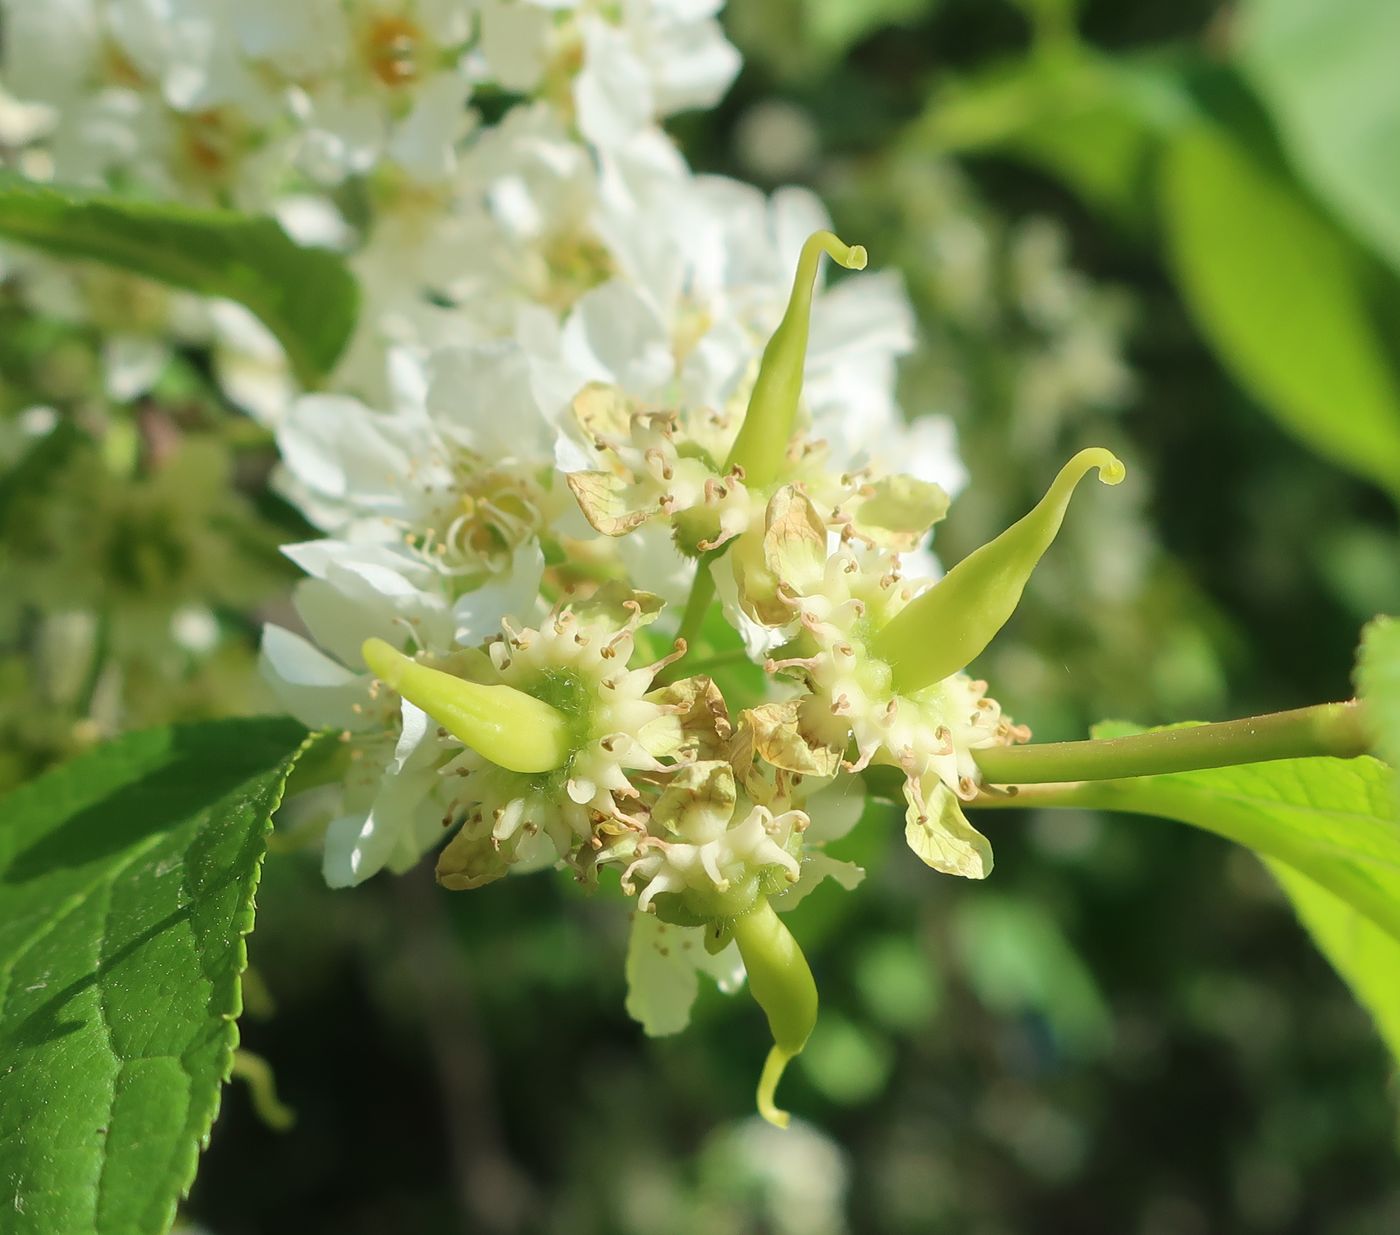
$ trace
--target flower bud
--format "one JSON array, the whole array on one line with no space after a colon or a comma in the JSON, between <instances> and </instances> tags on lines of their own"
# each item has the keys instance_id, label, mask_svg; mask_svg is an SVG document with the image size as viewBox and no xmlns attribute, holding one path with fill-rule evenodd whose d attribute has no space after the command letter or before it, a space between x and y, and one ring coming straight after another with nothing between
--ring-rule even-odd
<instances>
[{"instance_id":1,"label":"flower bud","mask_svg":"<svg viewBox=\"0 0 1400 1235\"><path fill-rule=\"evenodd\" d=\"M746 968L750 992L765 1012L774 1041L760 1077L757 1094L758 1112L769 1122L784 1129L790 1121L788 1113L777 1108L774 1101L776 1088L788 1062L802 1051L815 1024L818 1006L817 992L811 971L796 941L766 899L748 913L732 920L729 926Z\"/></svg>"},{"instance_id":2,"label":"flower bud","mask_svg":"<svg viewBox=\"0 0 1400 1235\"><path fill-rule=\"evenodd\" d=\"M1033 570L1058 533L1070 499L1081 478L1096 467L1103 484L1118 485L1126 474L1122 462L1104 448L1089 448L1078 453L1061 470L1044 497L1032 510L1000 535L964 558L940 581L910 603L876 634L870 646L873 653L892 667L896 689L906 695L945 678L963 668L983 650L1011 616Z\"/></svg>"},{"instance_id":3,"label":"flower bud","mask_svg":"<svg viewBox=\"0 0 1400 1235\"><path fill-rule=\"evenodd\" d=\"M782 320L766 345L743 423L725 465L726 473L736 466L741 467L750 486L763 486L775 480L793 432L804 373L812 299L820 255L823 251L842 266L857 271L866 268L867 252L862 246L847 246L829 231L819 231L809 236L802 249L789 302Z\"/></svg>"},{"instance_id":4,"label":"flower bud","mask_svg":"<svg viewBox=\"0 0 1400 1235\"><path fill-rule=\"evenodd\" d=\"M472 682L416 662L381 639L371 637L362 646L362 657L372 672L394 690L413 703L465 745L499 766L518 773L540 773L564 766L574 746L567 716L556 708L513 687Z\"/></svg>"}]
</instances>

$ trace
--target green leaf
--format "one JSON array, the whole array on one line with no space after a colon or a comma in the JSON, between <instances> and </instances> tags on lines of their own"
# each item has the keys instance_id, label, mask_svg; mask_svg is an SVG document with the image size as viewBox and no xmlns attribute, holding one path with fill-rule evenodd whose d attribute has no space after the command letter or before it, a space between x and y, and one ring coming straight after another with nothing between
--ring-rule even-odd
<instances>
[{"instance_id":1,"label":"green leaf","mask_svg":"<svg viewBox=\"0 0 1400 1235\"><path fill-rule=\"evenodd\" d=\"M1110 1010L1091 973L1050 913L1033 901L980 892L959 901L953 923L953 939L964 975L984 1006L1002 1015L1035 1012L1043 1016L1064 1050L1086 1058L1103 1053L1111 1042L1113 1021Z\"/></svg>"},{"instance_id":2,"label":"green leaf","mask_svg":"<svg viewBox=\"0 0 1400 1235\"><path fill-rule=\"evenodd\" d=\"M823 63L837 59L870 34L889 26L910 24L924 17L938 6L938 0L800 0L802 36L821 57Z\"/></svg>"},{"instance_id":3,"label":"green leaf","mask_svg":"<svg viewBox=\"0 0 1400 1235\"><path fill-rule=\"evenodd\" d=\"M258 316L281 343L301 383L311 387L332 368L355 326L359 287L341 259L329 250L303 247L293 242L273 219L126 198L95 191L40 185L0 170L0 235L66 257L95 259L197 293L237 300Z\"/></svg>"},{"instance_id":4,"label":"green leaf","mask_svg":"<svg viewBox=\"0 0 1400 1235\"><path fill-rule=\"evenodd\" d=\"M1044 792L1045 804L1096 808L1151 815L1190 824L1255 850L1275 871L1317 944L1374 1015L1387 1042L1396 1048L1400 1017L1395 974L1400 971L1400 828L1389 769L1383 762L1367 756L1353 759L1307 758L1075 785Z\"/></svg>"},{"instance_id":5,"label":"green leaf","mask_svg":"<svg viewBox=\"0 0 1400 1235\"><path fill-rule=\"evenodd\" d=\"M11 793L0 805L0 1191L6 1216L0 1227L17 1235L158 1235L171 1227L179 1197L188 1189L232 1064L246 955L243 937L252 927L254 895L272 813L307 734L291 720L262 718L170 727L129 735L72 762Z\"/></svg>"},{"instance_id":6,"label":"green leaf","mask_svg":"<svg viewBox=\"0 0 1400 1235\"><path fill-rule=\"evenodd\" d=\"M1377 750L1396 768L1400 770L1400 620L1389 617L1378 617L1367 626L1363 632L1356 673L1359 697L1365 701L1368 724L1374 732Z\"/></svg>"},{"instance_id":7,"label":"green leaf","mask_svg":"<svg viewBox=\"0 0 1400 1235\"><path fill-rule=\"evenodd\" d=\"M33 441L3 474L0 485L0 530L4 529L6 519L22 500L47 500L56 479L75 454L87 441L86 435L69 419L61 420L47 433ZM0 561L8 548L7 537L0 541Z\"/></svg>"},{"instance_id":8,"label":"green leaf","mask_svg":"<svg viewBox=\"0 0 1400 1235\"><path fill-rule=\"evenodd\" d=\"M1239 381L1294 434L1322 454L1400 495L1400 389L1371 309L1373 267L1351 241L1280 176L1267 169L1224 133L1198 124L1175 137L1165 156L1162 182L1165 219L1174 264L1188 302L1210 342Z\"/></svg>"},{"instance_id":9,"label":"green leaf","mask_svg":"<svg viewBox=\"0 0 1400 1235\"><path fill-rule=\"evenodd\" d=\"M1390 788L1390 769L1378 760L1365 756L1351 760L1325 757L1277 761L1196 771L1086 783L1059 795L1077 804L1158 816L1192 824L1291 865L1362 912L1400 940L1400 826Z\"/></svg>"},{"instance_id":10,"label":"green leaf","mask_svg":"<svg viewBox=\"0 0 1400 1235\"><path fill-rule=\"evenodd\" d=\"M811 78L834 67L854 46L883 29L893 26L908 26L925 19L938 8L942 0L768 0L763 4L735 6L727 19L730 35L744 51L745 59L763 61L786 77Z\"/></svg>"},{"instance_id":11,"label":"green leaf","mask_svg":"<svg viewBox=\"0 0 1400 1235\"><path fill-rule=\"evenodd\" d=\"M1197 63L1173 50L1134 57L1102 57L1080 43L1046 48L1034 55L991 65L941 88L915 129L915 141L935 154L1000 150L1041 168L1065 182L1091 204L1133 229L1148 223L1149 176L1167 136L1194 118L1200 109L1188 86Z\"/></svg>"},{"instance_id":12,"label":"green leaf","mask_svg":"<svg viewBox=\"0 0 1400 1235\"><path fill-rule=\"evenodd\" d=\"M1395 72L1400 36L1400 5L1385 0L1245 0L1238 28L1238 48L1246 71L1274 115L1291 159L1312 190L1395 268L1400 271L1400 80Z\"/></svg>"},{"instance_id":13,"label":"green leaf","mask_svg":"<svg viewBox=\"0 0 1400 1235\"><path fill-rule=\"evenodd\" d=\"M1285 863L1265 859L1266 863L1289 897L1301 921L1317 945L1351 989L1358 1001L1370 1012L1381 1035L1397 1061L1400 1056L1400 941L1343 901Z\"/></svg>"}]
</instances>

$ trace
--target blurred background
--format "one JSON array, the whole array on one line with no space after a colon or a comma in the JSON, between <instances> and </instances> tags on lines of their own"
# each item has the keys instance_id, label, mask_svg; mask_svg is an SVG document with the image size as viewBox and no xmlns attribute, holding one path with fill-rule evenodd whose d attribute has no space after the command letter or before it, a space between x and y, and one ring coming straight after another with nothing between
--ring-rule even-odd
<instances>
[{"instance_id":1,"label":"blurred background","mask_svg":"<svg viewBox=\"0 0 1400 1235\"><path fill-rule=\"evenodd\" d=\"M216 1235L470 1231L572 1235L840 1235L844 1232L1388 1235L1400 1230L1396 1078L1378 1039L1254 858L1204 834L1140 818L1009 812L982 819L997 849L997 872L985 886L932 877L909 859L887 807L878 807L842 848L870 871L858 896L823 886L794 913L824 997L822 1020L783 1093L801 1121L782 1135L749 1113L767 1031L752 1002L705 991L688 1034L649 1042L623 1012L625 914L542 876L445 896L426 870L340 894L324 889L314 854L275 852L264 874L243 1039L270 1062L297 1125L279 1134L261 1122L241 1084L231 1086L185 1216ZM934 542L951 562L1025 512L1059 461L1083 444L1107 444L1130 463L1122 490L1084 493L1012 625L979 665L1006 709L1043 739L1078 738L1098 719L1207 720L1346 697L1357 630L1373 612L1400 611L1397 487L1369 426L1369 390L1347 384L1359 355L1385 385L1400 379L1400 13L1391 0L1226 5L1192 0L733 0L724 22L746 65L722 107L671 126L696 170L813 187L875 264L901 270L919 311L922 343L900 377L907 409L953 416L972 480ZM275 547L311 532L265 484L275 456L268 435L221 396L215 354L183 343L161 289L84 266L84 312L38 293L17 257L0 286L0 788L126 727L272 708L253 667L259 624L281 613L295 573ZM160 375L129 401L110 379L116 328Z\"/></svg>"}]
</instances>

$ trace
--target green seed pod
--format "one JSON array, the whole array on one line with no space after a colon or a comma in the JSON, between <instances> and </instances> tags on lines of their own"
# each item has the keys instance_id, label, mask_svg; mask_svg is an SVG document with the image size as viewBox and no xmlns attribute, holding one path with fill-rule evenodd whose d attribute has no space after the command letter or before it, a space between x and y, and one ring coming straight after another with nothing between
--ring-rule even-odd
<instances>
[{"instance_id":1,"label":"green seed pod","mask_svg":"<svg viewBox=\"0 0 1400 1235\"><path fill-rule=\"evenodd\" d=\"M371 638L362 645L362 655L368 668L387 685L420 708L456 738L492 762L515 773L540 773L564 766L573 750L568 717L556 708L510 686L478 684L416 662L381 639Z\"/></svg>"},{"instance_id":2,"label":"green seed pod","mask_svg":"<svg viewBox=\"0 0 1400 1235\"><path fill-rule=\"evenodd\" d=\"M795 939L765 898L750 912L731 921L730 929L746 967L749 989L767 1017L774 1044L766 1060L757 1089L757 1108L765 1120L785 1129L791 1116L774 1105L775 1092L787 1063L802 1051L815 1024L819 1001L812 973Z\"/></svg>"},{"instance_id":3,"label":"green seed pod","mask_svg":"<svg viewBox=\"0 0 1400 1235\"><path fill-rule=\"evenodd\" d=\"M892 666L895 689L906 695L941 680L963 668L981 652L1012 615L1033 570L1058 533L1071 496L1081 479L1096 467L1102 482L1114 486L1122 481L1126 468L1112 453L1099 447L1080 451L1061 470L1044 497L1033 510L992 541L973 551L941 580L908 605L876 635L871 644L872 653Z\"/></svg>"},{"instance_id":4,"label":"green seed pod","mask_svg":"<svg viewBox=\"0 0 1400 1235\"><path fill-rule=\"evenodd\" d=\"M860 270L866 267L867 255L863 246L847 246L829 231L814 232L803 245L788 306L782 319L765 348L742 426L724 468L742 467L748 484L756 488L770 484L777 476L793 431L803 380L814 286L821 253L826 252L832 259L848 269Z\"/></svg>"}]
</instances>

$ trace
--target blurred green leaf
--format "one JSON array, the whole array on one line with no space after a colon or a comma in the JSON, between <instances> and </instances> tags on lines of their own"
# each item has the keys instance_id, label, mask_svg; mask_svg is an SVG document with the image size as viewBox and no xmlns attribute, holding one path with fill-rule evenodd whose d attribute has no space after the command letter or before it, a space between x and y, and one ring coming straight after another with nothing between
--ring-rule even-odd
<instances>
[{"instance_id":1,"label":"blurred green leaf","mask_svg":"<svg viewBox=\"0 0 1400 1235\"><path fill-rule=\"evenodd\" d=\"M745 58L768 63L786 77L808 78L833 68L854 46L885 27L909 25L926 17L940 7L942 0L767 0L762 4L732 6L726 14L727 30L744 51Z\"/></svg>"},{"instance_id":2,"label":"blurred green leaf","mask_svg":"<svg viewBox=\"0 0 1400 1235\"><path fill-rule=\"evenodd\" d=\"M1083 0L1014 0L1015 4L1027 15L1040 37L1062 37L1072 33Z\"/></svg>"},{"instance_id":3,"label":"blurred green leaf","mask_svg":"<svg viewBox=\"0 0 1400 1235\"><path fill-rule=\"evenodd\" d=\"M1388 0L1244 0L1238 30L1239 53L1248 74L1272 111L1294 164L1316 194L1374 248L1400 270L1400 77L1395 70L1400 47L1400 5Z\"/></svg>"},{"instance_id":4,"label":"blurred green leaf","mask_svg":"<svg viewBox=\"0 0 1400 1235\"><path fill-rule=\"evenodd\" d=\"M923 1027L932 1019L942 999L941 979L931 959L914 940L902 935L889 935L869 939L863 943L854 978L863 1003L873 1017L887 1028L906 1032Z\"/></svg>"},{"instance_id":5,"label":"blurred green leaf","mask_svg":"<svg viewBox=\"0 0 1400 1235\"><path fill-rule=\"evenodd\" d=\"M1036 903L988 893L965 898L958 906L954 927L961 966L978 998L991 1011L1002 1014L1035 1013L1045 1018L1064 1049L1074 1054L1093 1055L1103 1051L1112 1036L1112 1015L1091 973L1052 917Z\"/></svg>"},{"instance_id":6,"label":"blurred green leaf","mask_svg":"<svg viewBox=\"0 0 1400 1235\"><path fill-rule=\"evenodd\" d=\"M0 1187L8 1217L0 1226L16 1235L159 1235L170 1227L179 1198L188 1188L232 1064L245 948L269 822L306 732L289 719L256 719L162 728L122 737L16 790L0 806L0 1128Z\"/></svg>"},{"instance_id":7,"label":"blurred green leaf","mask_svg":"<svg viewBox=\"0 0 1400 1235\"><path fill-rule=\"evenodd\" d=\"M947 86L934 99L914 132L915 141L941 154L997 149L1016 156L1063 180L1093 206L1134 227L1147 223L1149 172L1167 134L1186 123L1197 111L1187 83L1194 61L1172 52L1128 59L1101 57L1082 45L1067 45L990 67Z\"/></svg>"},{"instance_id":8,"label":"blurred green leaf","mask_svg":"<svg viewBox=\"0 0 1400 1235\"><path fill-rule=\"evenodd\" d=\"M1357 618L1362 620L1379 612L1400 612L1400 535L1395 531L1358 522L1338 522L1338 526L1318 527L1316 540L1306 546L1315 570L1326 582L1333 595Z\"/></svg>"},{"instance_id":9,"label":"blurred green leaf","mask_svg":"<svg viewBox=\"0 0 1400 1235\"><path fill-rule=\"evenodd\" d=\"M817 1089L834 1102L852 1105L868 1101L883 1089L888 1082L893 1068L893 1052L887 1039L878 1030L858 1024L831 1010L822 1012L799 1059L801 1068Z\"/></svg>"},{"instance_id":10,"label":"blurred green leaf","mask_svg":"<svg viewBox=\"0 0 1400 1235\"><path fill-rule=\"evenodd\" d=\"M22 498L47 498L56 479L67 464L88 439L69 419L58 420L50 431L34 439L23 452L0 476L0 530L3 530L5 519ZM0 539L0 561L10 547L6 540Z\"/></svg>"},{"instance_id":11,"label":"blurred green leaf","mask_svg":"<svg viewBox=\"0 0 1400 1235\"><path fill-rule=\"evenodd\" d=\"M1348 904L1285 863L1266 859L1266 864L1290 898L1298 917L1320 950L1351 989L1358 1001L1370 1012L1381 1035L1397 1061L1400 1056L1400 941Z\"/></svg>"},{"instance_id":12,"label":"blurred green leaf","mask_svg":"<svg viewBox=\"0 0 1400 1235\"><path fill-rule=\"evenodd\" d=\"M869 34L884 27L908 23L923 16L937 7L940 0L801 0L803 35L825 59L835 59L843 54Z\"/></svg>"},{"instance_id":13,"label":"blurred green leaf","mask_svg":"<svg viewBox=\"0 0 1400 1235\"><path fill-rule=\"evenodd\" d=\"M354 328L358 309L358 285L340 257L328 250L302 247L291 240L273 219L127 198L101 192L41 185L0 169L0 235L66 257L89 258L206 295L236 300L255 313L280 341L301 383L311 387L331 369Z\"/></svg>"},{"instance_id":14,"label":"blurred green leaf","mask_svg":"<svg viewBox=\"0 0 1400 1235\"><path fill-rule=\"evenodd\" d=\"M1289 430L1320 453L1400 495L1400 388L1370 308L1372 268L1348 238L1286 182L1221 132L1198 125L1182 132L1170 144L1163 170L1163 208L1173 261L1187 300L1209 340L1230 370Z\"/></svg>"}]
</instances>

